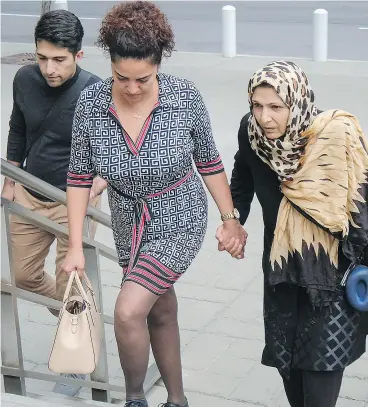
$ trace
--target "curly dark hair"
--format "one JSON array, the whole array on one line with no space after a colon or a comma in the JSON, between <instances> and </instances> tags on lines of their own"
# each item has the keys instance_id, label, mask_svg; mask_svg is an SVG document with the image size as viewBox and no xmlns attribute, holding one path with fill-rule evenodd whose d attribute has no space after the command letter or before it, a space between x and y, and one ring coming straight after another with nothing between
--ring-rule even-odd
<instances>
[{"instance_id":1,"label":"curly dark hair","mask_svg":"<svg viewBox=\"0 0 368 407\"><path fill-rule=\"evenodd\" d=\"M145 59L150 58L153 64L160 64L163 57L170 57L175 44L174 39L174 35L170 24L166 16L160 9L150 2L144 1L135 1L131 2L124 2L113 7L103 20L99 31L99 35L96 45L109 53L112 61L123 58Z\"/></svg>"}]
</instances>

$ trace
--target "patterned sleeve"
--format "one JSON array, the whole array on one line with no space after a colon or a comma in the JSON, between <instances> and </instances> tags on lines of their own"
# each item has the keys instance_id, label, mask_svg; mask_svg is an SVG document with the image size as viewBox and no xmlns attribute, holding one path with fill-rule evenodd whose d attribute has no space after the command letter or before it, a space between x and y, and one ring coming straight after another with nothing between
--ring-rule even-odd
<instances>
[{"instance_id":1,"label":"patterned sleeve","mask_svg":"<svg viewBox=\"0 0 368 407\"><path fill-rule=\"evenodd\" d=\"M224 167L213 137L210 118L202 97L198 90L192 102L192 108L193 122L192 135L194 142L194 151L193 156L198 172L203 176L213 175L224 171Z\"/></svg>"},{"instance_id":2,"label":"patterned sleeve","mask_svg":"<svg viewBox=\"0 0 368 407\"><path fill-rule=\"evenodd\" d=\"M91 188L93 181L93 171L92 154L90 144L88 126L88 117L86 93L82 92L77 103L74 116L72 131L71 153L70 157L69 170L67 177L67 187L78 187Z\"/></svg>"}]
</instances>

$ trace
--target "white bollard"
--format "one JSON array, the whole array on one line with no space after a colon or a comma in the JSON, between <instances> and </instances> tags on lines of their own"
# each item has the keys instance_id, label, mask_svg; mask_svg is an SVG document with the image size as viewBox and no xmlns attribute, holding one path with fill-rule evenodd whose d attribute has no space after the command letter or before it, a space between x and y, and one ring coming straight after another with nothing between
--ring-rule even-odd
<instances>
[{"instance_id":1,"label":"white bollard","mask_svg":"<svg viewBox=\"0 0 368 407\"><path fill-rule=\"evenodd\" d=\"M224 57L236 57L236 8L230 5L222 7L222 49Z\"/></svg>"},{"instance_id":2,"label":"white bollard","mask_svg":"<svg viewBox=\"0 0 368 407\"><path fill-rule=\"evenodd\" d=\"M322 62L327 61L328 47L328 12L324 9L318 9L314 11L313 22L313 60L317 62Z\"/></svg>"},{"instance_id":3,"label":"white bollard","mask_svg":"<svg viewBox=\"0 0 368 407\"><path fill-rule=\"evenodd\" d=\"M67 0L53 0L51 6L51 10L68 10L68 4Z\"/></svg>"}]
</instances>

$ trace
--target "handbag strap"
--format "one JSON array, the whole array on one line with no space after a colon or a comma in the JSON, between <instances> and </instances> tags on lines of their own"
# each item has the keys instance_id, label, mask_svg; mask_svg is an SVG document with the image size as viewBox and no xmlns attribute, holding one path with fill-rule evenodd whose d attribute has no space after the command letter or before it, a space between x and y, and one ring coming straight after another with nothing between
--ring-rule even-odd
<instances>
[{"instance_id":1,"label":"handbag strap","mask_svg":"<svg viewBox=\"0 0 368 407\"><path fill-rule=\"evenodd\" d=\"M51 124L56 120L56 116L60 114L60 108L63 104L68 107L72 102L77 94L79 98L79 95L85 87L90 78L91 78L92 74L84 70L81 70L76 81L74 85L71 86L58 97L45 117L35 135L32 139L27 147L23 156L22 165L28 156L32 148L44 133L47 127Z\"/></svg>"},{"instance_id":2,"label":"handbag strap","mask_svg":"<svg viewBox=\"0 0 368 407\"><path fill-rule=\"evenodd\" d=\"M68 298L69 298L73 282L74 282L75 276L75 271L73 271L69 276L68 282L65 290L63 299L63 303L65 303Z\"/></svg>"},{"instance_id":3,"label":"handbag strap","mask_svg":"<svg viewBox=\"0 0 368 407\"><path fill-rule=\"evenodd\" d=\"M70 274L69 278L64 294L63 300L64 304L70 296L70 295L72 288L73 282L75 281L79 290L80 294L85 302L89 303L89 300L85 290L83 286L79 276L76 270L75 270ZM87 276L84 273L84 278L86 282L88 288L93 292L92 287Z\"/></svg>"},{"instance_id":4,"label":"handbag strap","mask_svg":"<svg viewBox=\"0 0 368 407\"><path fill-rule=\"evenodd\" d=\"M85 282L88 289L93 293L93 290L92 285L89 279L88 278L86 273L84 273L82 279L83 277L83 279Z\"/></svg>"}]
</instances>

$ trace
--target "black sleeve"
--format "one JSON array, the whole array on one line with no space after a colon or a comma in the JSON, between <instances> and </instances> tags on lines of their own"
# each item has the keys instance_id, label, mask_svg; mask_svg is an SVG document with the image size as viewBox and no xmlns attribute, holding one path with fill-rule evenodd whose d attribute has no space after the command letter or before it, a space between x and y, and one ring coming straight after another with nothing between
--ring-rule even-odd
<instances>
[{"instance_id":1,"label":"black sleeve","mask_svg":"<svg viewBox=\"0 0 368 407\"><path fill-rule=\"evenodd\" d=\"M88 81L85 87L85 88L95 83L102 81L102 79L101 78L97 76L92 74L92 75Z\"/></svg>"},{"instance_id":2,"label":"black sleeve","mask_svg":"<svg viewBox=\"0 0 368 407\"><path fill-rule=\"evenodd\" d=\"M23 114L18 105L17 100L17 80L18 76L16 75L13 82L13 107L10 119L9 125L9 129L7 149L7 160L13 161L21 163L23 159L26 148L26 126Z\"/></svg>"},{"instance_id":3,"label":"black sleeve","mask_svg":"<svg viewBox=\"0 0 368 407\"><path fill-rule=\"evenodd\" d=\"M248 115L245 115L241 121L238 133L238 140L239 148L234 158L235 158L234 167L232 173L230 187L234 205L240 213L240 222L243 226L249 215L251 205L254 195L254 182L252 173L247 163L247 158L245 153L247 138L248 137L247 130Z\"/></svg>"},{"instance_id":4,"label":"black sleeve","mask_svg":"<svg viewBox=\"0 0 368 407\"><path fill-rule=\"evenodd\" d=\"M363 251L363 253L362 264L368 267L368 244Z\"/></svg>"}]
</instances>

